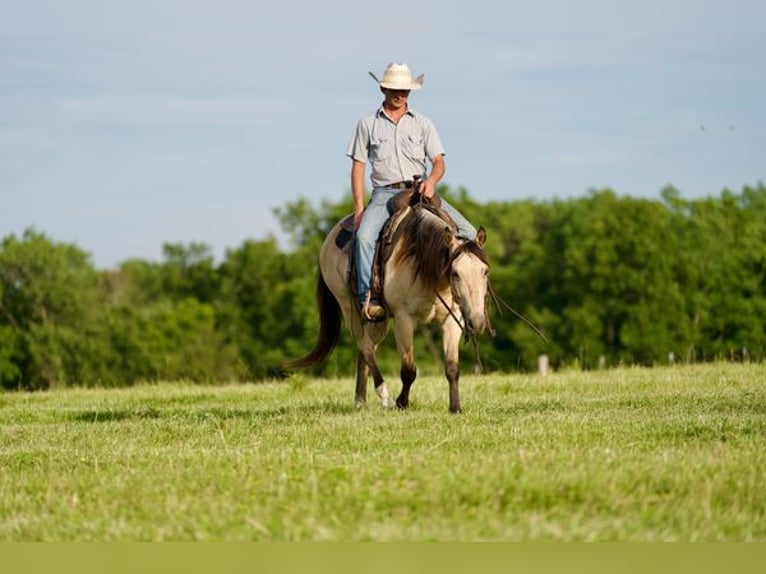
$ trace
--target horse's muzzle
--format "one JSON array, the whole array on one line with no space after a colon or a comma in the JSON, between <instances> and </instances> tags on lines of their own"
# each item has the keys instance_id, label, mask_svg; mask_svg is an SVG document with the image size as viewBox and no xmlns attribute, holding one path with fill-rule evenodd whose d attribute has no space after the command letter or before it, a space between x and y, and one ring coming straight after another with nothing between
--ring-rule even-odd
<instances>
[{"instance_id":1,"label":"horse's muzzle","mask_svg":"<svg viewBox=\"0 0 766 574\"><path fill-rule=\"evenodd\" d=\"M478 335L482 334L485 330L487 326L487 322L485 316L481 316L477 317L465 317L465 331L472 335Z\"/></svg>"}]
</instances>

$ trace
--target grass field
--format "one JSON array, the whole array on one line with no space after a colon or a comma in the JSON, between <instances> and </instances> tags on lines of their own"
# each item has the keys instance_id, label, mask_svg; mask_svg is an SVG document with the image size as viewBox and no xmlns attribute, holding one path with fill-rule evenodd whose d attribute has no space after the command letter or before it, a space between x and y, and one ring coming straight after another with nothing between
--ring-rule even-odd
<instances>
[{"instance_id":1,"label":"grass field","mask_svg":"<svg viewBox=\"0 0 766 574\"><path fill-rule=\"evenodd\" d=\"M262 540L266 541L361 540L766 541L766 369L763 365L719 364L701 366L532 375L463 376L461 384L464 414L448 415L446 382L438 377L419 378L412 390L410 411L384 411L373 401L364 410L353 407L353 381L296 379L283 383L218 387L160 384L124 390L71 390L32 394L0 394L0 540L112 541L117 540Z\"/></svg>"}]
</instances>

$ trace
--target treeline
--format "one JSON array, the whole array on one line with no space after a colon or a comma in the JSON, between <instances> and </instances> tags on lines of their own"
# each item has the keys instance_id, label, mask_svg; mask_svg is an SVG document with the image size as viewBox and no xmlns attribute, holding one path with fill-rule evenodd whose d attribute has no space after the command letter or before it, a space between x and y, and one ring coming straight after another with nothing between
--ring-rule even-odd
<instances>
[{"instance_id":1,"label":"treeline","mask_svg":"<svg viewBox=\"0 0 766 574\"><path fill-rule=\"evenodd\" d=\"M556 367L595 368L608 365L706 361L718 359L763 360L766 350L766 187L762 184L736 192L725 190L717 198L685 199L671 186L656 200L622 197L609 190L592 191L587 197L563 200L478 203L464 190L440 189L470 220L487 228L492 285L498 296L547 333L548 344L509 312L490 311L496 337L481 339L480 354L485 370L508 371L536 369L538 356L545 352ZM251 381L282 377L284 360L302 355L313 345L317 322L314 294L317 250L329 228L352 207L349 201L314 205L302 199L274 213L293 242L290 251L281 250L276 240L246 241L217 263L208 245L166 244L162 262L128 260L113 270L96 270L87 254L75 245L59 243L34 230L4 238L0 247L0 385L6 389L43 389L62 386L127 386L141 381L184 380L199 382ZM438 372L441 368L438 330L421 329L416 348L420 370ZM343 343L318 374L350 376L354 366L352 345L345 333ZM393 373L398 372L393 344L382 350L382 364ZM469 346L463 355L467 365L474 359Z\"/></svg>"}]
</instances>

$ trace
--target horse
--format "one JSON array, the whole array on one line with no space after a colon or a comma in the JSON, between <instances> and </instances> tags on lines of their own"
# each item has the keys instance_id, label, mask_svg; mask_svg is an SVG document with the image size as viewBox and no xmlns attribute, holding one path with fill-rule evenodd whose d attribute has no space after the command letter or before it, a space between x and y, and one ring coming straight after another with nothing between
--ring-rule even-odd
<instances>
[{"instance_id":1,"label":"horse","mask_svg":"<svg viewBox=\"0 0 766 574\"><path fill-rule=\"evenodd\" d=\"M487 232L480 226L475 239L458 238L455 223L440 216L440 211L420 202L399 210L392 216L390 224L397 229L390 236L390 254L382 265L383 298L390 314L384 321L374 322L364 321L350 282L350 242L341 248L343 234L350 236L348 229L350 216L338 222L327 235L320 250L316 289L316 296L319 314L319 330L314 348L305 357L287 363L287 368L312 368L322 364L338 343L343 319L357 346L355 401L358 407L365 405L369 373L373 378L375 389L383 407L406 409L409 404L410 389L417 375L414 357L413 340L416 327L435 321L441 325L446 378L449 384L449 412L461 413L459 390L459 345L463 331L467 337L480 335L487 327L486 300L490 290L488 281L489 265L483 250ZM394 403L376 361L376 350L388 332L390 318L401 363L400 373L402 388Z\"/></svg>"}]
</instances>

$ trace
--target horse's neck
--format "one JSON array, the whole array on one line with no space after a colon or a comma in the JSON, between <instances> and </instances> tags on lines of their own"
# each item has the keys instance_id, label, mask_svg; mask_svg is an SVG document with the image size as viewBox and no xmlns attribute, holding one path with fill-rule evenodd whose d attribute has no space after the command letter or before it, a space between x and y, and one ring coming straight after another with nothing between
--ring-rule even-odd
<instances>
[{"instance_id":1,"label":"horse's neck","mask_svg":"<svg viewBox=\"0 0 766 574\"><path fill-rule=\"evenodd\" d=\"M422 204L418 204L414 206L406 206L394 212L384 228L380 238L380 252L382 262L389 261L396 252L409 251L413 245L409 244L417 238L409 235L412 231L411 226L411 218L417 218L417 227L427 227L435 233L439 231L444 232L446 226L452 230L452 238L449 246L450 256L464 242L455 235L454 223L450 220L445 220L442 215L443 211L432 209Z\"/></svg>"}]
</instances>

